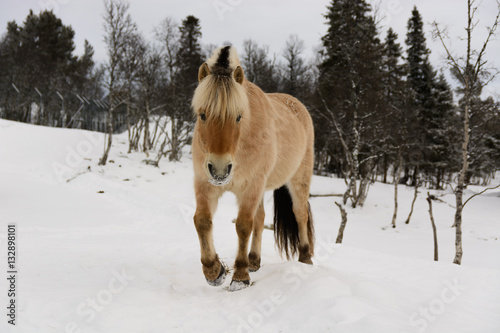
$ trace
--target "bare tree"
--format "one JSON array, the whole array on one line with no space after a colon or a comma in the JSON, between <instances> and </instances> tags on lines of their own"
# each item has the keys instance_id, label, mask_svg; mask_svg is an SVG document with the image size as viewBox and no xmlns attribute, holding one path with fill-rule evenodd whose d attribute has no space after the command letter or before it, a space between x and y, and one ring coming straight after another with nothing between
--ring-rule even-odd
<instances>
[{"instance_id":1,"label":"bare tree","mask_svg":"<svg viewBox=\"0 0 500 333\"><path fill-rule=\"evenodd\" d=\"M179 50L180 45L179 40L180 35L179 32L179 25L172 17L166 17L160 24L154 28L154 33L156 40L160 43L162 56L164 60L168 76L170 81L173 81L177 72L176 56Z\"/></svg>"},{"instance_id":2,"label":"bare tree","mask_svg":"<svg viewBox=\"0 0 500 333\"><path fill-rule=\"evenodd\" d=\"M371 152L367 157L360 157L361 148L363 143L360 133L364 130L364 121L359 119L356 107L353 111L351 128L353 140L353 148L350 149L344 134L333 111L329 108L320 91L318 91L327 114L320 114L335 130L344 152L348 170L346 180L347 187L343 197L343 203L345 206L350 198L353 209L358 205L362 207L367 197L368 190L375 167L374 161L379 155L375 152ZM360 172L363 166L364 172Z\"/></svg>"},{"instance_id":3,"label":"bare tree","mask_svg":"<svg viewBox=\"0 0 500 333\"><path fill-rule=\"evenodd\" d=\"M169 122L158 123L160 132L156 137L157 143L161 143L156 162L157 165L163 157L168 155L171 161L179 160L182 148L187 142L189 137L189 133L193 125L192 122L186 121L186 105L185 100L181 97L183 93L179 83L180 66L178 57L181 47L181 36L179 24L172 19L168 17L161 22L159 26L155 27L154 31L156 39L161 44L161 52L166 70L166 92L167 96L164 101L166 105L166 115ZM167 129L167 125L170 125L170 129Z\"/></svg>"},{"instance_id":4,"label":"bare tree","mask_svg":"<svg viewBox=\"0 0 500 333\"><path fill-rule=\"evenodd\" d=\"M144 121L143 140L143 151L147 153L153 146L153 136L150 130L150 120L153 110L163 107L162 103L158 104L159 98L158 98L161 93L163 84L162 57L160 51L149 45L145 47L145 51L141 60L139 63L138 80L140 85L141 114Z\"/></svg>"},{"instance_id":5,"label":"bare tree","mask_svg":"<svg viewBox=\"0 0 500 333\"><path fill-rule=\"evenodd\" d=\"M493 24L487 28L487 34L480 50L473 50L471 46L472 40L472 34L478 23L474 17L478 9L478 5L476 5L477 0L468 0L467 5L468 11L466 31L466 36L465 40L467 44L466 54L463 56L457 56L451 51L445 41L446 37L446 31L440 27L438 23L433 22L434 32L434 36L440 41L446 52L448 64L454 70L462 87L464 109L463 118L463 135L461 153L461 169L458 178L458 183L454 191L456 198L456 209L454 223L456 229L455 252L454 264L461 264L463 252L462 245L462 212L464 207L463 198L463 192L466 185L466 177L468 172L469 162L470 120L471 114L475 111L471 109L474 90L479 83L483 86L487 85L494 77L497 72L492 74L488 61L484 59L488 45L494 35L499 23L500 13L500 2L497 0L497 13Z\"/></svg>"},{"instance_id":6,"label":"bare tree","mask_svg":"<svg viewBox=\"0 0 500 333\"><path fill-rule=\"evenodd\" d=\"M127 41L124 46L122 60L120 63L120 70L123 77L124 88L126 95L126 107L127 109L126 116L129 144L129 153L133 150L138 150L137 130L137 126L132 127L133 124L137 125L138 120L136 99L134 95L135 85L138 79L138 72L140 63L143 58L145 50L145 43L142 37L138 34L135 33L128 36Z\"/></svg>"},{"instance_id":7,"label":"bare tree","mask_svg":"<svg viewBox=\"0 0 500 333\"><path fill-rule=\"evenodd\" d=\"M104 38L106 44L108 56L108 62L106 66L107 74L108 101L109 105L107 120L107 140L105 143L105 151L98 165L105 165L107 161L111 147L114 123L114 115L116 108L120 102L118 95L120 79L120 71L119 69L126 43L131 35L135 33L137 29L131 18L130 14L128 14L129 4L122 0L105 0L104 29L105 33Z\"/></svg>"},{"instance_id":8,"label":"bare tree","mask_svg":"<svg viewBox=\"0 0 500 333\"><path fill-rule=\"evenodd\" d=\"M308 75L309 67L302 57L302 53L304 52L305 48L303 40L299 39L298 35L290 35L286 42L284 51L283 52L283 58L285 59L285 63L281 67L281 73L283 88L282 87L283 92L287 93L300 99L302 99L310 86Z\"/></svg>"}]
</instances>

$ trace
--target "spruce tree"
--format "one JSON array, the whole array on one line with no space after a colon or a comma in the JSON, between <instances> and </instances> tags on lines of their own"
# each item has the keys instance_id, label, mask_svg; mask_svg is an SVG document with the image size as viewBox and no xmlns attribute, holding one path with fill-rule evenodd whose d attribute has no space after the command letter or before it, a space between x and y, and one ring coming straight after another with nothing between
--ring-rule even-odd
<instances>
[{"instance_id":1,"label":"spruce tree","mask_svg":"<svg viewBox=\"0 0 500 333\"><path fill-rule=\"evenodd\" d=\"M411 108L407 116L412 120L413 125L410 135L413 139L409 164L414 168L413 177L414 184L419 173L423 172L432 181L435 186L439 186L443 170L447 164L445 160L449 157L443 153L449 150L444 146L449 146L446 135L450 123L452 94L450 89L444 77L438 77L429 60L430 52L426 45L426 39L424 34L422 18L415 5L408 23L406 43L407 47L407 80L409 91L409 104Z\"/></svg>"},{"instance_id":2,"label":"spruce tree","mask_svg":"<svg viewBox=\"0 0 500 333\"><path fill-rule=\"evenodd\" d=\"M189 15L182 22L181 26L179 27L180 35L178 52L176 57L177 59L177 65L179 69L177 77L177 82L182 90L181 92L185 95L185 98L190 98L196 86L198 74L198 70L204 60L202 56L200 41L202 35L200 23L200 20L194 16Z\"/></svg>"},{"instance_id":3,"label":"spruce tree","mask_svg":"<svg viewBox=\"0 0 500 333\"><path fill-rule=\"evenodd\" d=\"M383 181L387 183L387 172L391 164L399 165L407 148L408 142L408 128L409 122L406 116L406 105L405 101L406 91L405 72L404 67L401 62L402 58L402 49L400 45L397 41L398 35L389 27L383 46L382 68L383 72L383 83L385 102L387 109L385 114L384 127L387 131L388 136L387 145L384 147L382 165L383 173Z\"/></svg>"},{"instance_id":4,"label":"spruce tree","mask_svg":"<svg viewBox=\"0 0 500 333\"><path fill-rule=\"evenodd\" d=\"M317 108L324 111L324 118L328 120L330 125L329 132L339 137L335 140L323 140L331 145L338 145L343 147L345 158L341 163L345 163L350 184L344 198L344 203L349 196L354 206L362 204L366 194L365 181L372 171L375 158L380 154L380 144L383 139L382 121L383 107L383 92L381 63L382 59L381 54L382 49L380 41L377 36L377 31L374 19L371 15L371 7L365 0L332 0L325 16L327 20L328 30L326 35L322 37L323 49L321 53L323 60L319 66L319 89L320 99L324 104ZM361 179L360 188L356 189L356 179ZM338 164L339 169L343 166Z\"/></svg>"},{"instance_id":5,"label":"spruce tree","mask_svg":"<svg viewBox=\"0 0 500 333\"><path fill-rule=\"evenodd\" d=\"M167 111L167 115L170 119L171 132L172 140L171 138L169 160L179 160L181 156L181 149L185 142L181 142L180 137L185 134L186 136L193 124L193 118L190 109L190 101L197 84L198 72L199 68L204 61L200 40L202 35L200 23L200 20L194 16L190 15L183 20L179 29L179 39L174 35L169 33L170 42L175 45L166 46L172 51L176 50L175 62L167 55L167 65L171 76L166 89L170 92L166 97Z\"/></svg>"},{"instance_id":6,"label":"spruce tree","mask_svg":"<svg viewBox=\"0 0 500 333\"><path fill-rule=\"evenodd\" d=\"M423 108L425 106L430 104L431 94L432 77L433 71L428 59L430 52L427 48L426 43L426 39L424 34L422 17L415 6L412 11L412 15L407 24L407 37L405 42L407 46L407 58L408 74L407 81L414 94L412 103L417 107Z\"/></svg>"}]
</instances>

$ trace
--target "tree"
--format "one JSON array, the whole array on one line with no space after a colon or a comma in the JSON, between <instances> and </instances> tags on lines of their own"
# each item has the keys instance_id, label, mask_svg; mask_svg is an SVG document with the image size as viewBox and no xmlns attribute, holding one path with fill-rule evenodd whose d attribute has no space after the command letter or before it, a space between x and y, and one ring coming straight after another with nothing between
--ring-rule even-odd
<instances>
[{"instance_id":1,"label":"tree","mask_svg":"<svg viewBox=\"0 0 500 333\"><path fill-rule=\"evenodd\" d=\"M140 132L138 126L131 127L133 124L137 124L140 117L137 102L136 86L138 81L140 65L146 51L146 43L142 37L137 33L131 33L127 38L127 40L123 47L121 60L118 65L123 81L123 88L125 92L126 114L127 127L129 143L129 153L133 150L137 150L139 145Z\"/></svg>"},{"instance_id":2,"label":"tree","mask_svg":"<svg viewBox=\"0 0 500 333\"><path fill-rule=\"evenodd\" d=\"M196 85L199 66L203 63L204 59L203 60L200 40L202 36L200 23L199 19L189 14L183 21L179 29L180 34L179 45L176 58L178 69L177 82L189 97L189 100L194 90Z\"/></svg>"},{"instance_id":3,"label":"tree","mask_svg":"<svg viewBox=\"0 0 500 333\"><path fill-rule=\"evenodd\" d=\"M469 161L471 129L470 123L471 117L476 111L473 101L474 93L479 86L484 86L494 77L488 67L488 62L485 58L486 49L500 22L500 2L497 1L497 11L495 19L492 25L487 28L487 34L480 50L473 50L471 45L472 41L472 33L477 25L475 21L474 16L478 9L475 0L468 0L467 5L468 10L467 15L466 36L465 41L467 44L466 53L462 56L457 56L452 53L445 41L445 33L436 22L433 23L434 29L434 35L440 40L443 47L446 52L448 64L453 70L455 74L459 78L459 82L462 86L462 95L463 111L461 115L463 123L461 150L461 166L455 191L456 201L456 209L454 223L456 231L454 264L461 264L463 254L462 241L462 212L465 205L470 198L464 203L463 200L463 191L467 184L466 179L469 169Z\"/></svg>"},{"instance_id":4,"label":"tree","mask_svg":"<svg viewBox=\"0 0 500 333\"><path fill-rule=\"evenodd\" d=\"M308 74L309 69L301 55L305 51L304 42L299 39L297 35L290 35L288 40L286 42L285 48L283 52L283 57L286 61L282 66L282 86L281 91L298 98L303 101L310 90L311 84Z\"/></svg>"},{"instance_id":5,"label":"tree","mask_svg":"<svg viewBox=\"0 0 500 333\"><path fill-rule=\"evenodd\" d=\"M171 130L170 131L170 137L165 130L165 139L160 152L158 160L162 155L167 154L163 150L168 141L170 147L169 154L169 160L174 161L178 161L181 156L181 149L187 142L188 134L193 125L193 120L190 102L197 83L198 72L199 66L204 62L200 41L202 35L200 23L199 19L189 14L182 22L181 26L178 27L178 36L174 31L175 23L171 20L167 19L158 31L161 37L167 57L166 65L169 72L167 89L170 95L166 97L167 115L170 119Z\"/></svg>"},{"instance_id":6,"label":"tree","mask_svg":"<svg viewBox=\"0 0 500 333\"><path fill-rule=\"evenodd\" d=\"M387 170L390 164L394 163L394 203L395 201L392 224L395 228L398 209L398 187L403 166L403 156L408 147L408 120L406 116L406 95L407 97L404 66L400 63L402 56L402 49L400 45L397 41L398 35L389 27L383 47L382 56L383 83L385 99L387 110L384 121L389 134L387 142L383 150L383 158L384 182L387 182Z\"/></svg>"},{"instance_id":7,"label":"tree","mask_svg":"<svg viewBox=\"0 0 500 333\"><path fill-rule=\"evenodd\" d=\"M338 136L338 141L329 140L331 143L340 144L343 148L345 157L343 161L347 167L346 176L349 180L347 190L344 197L344 205L350 197L353 206L362 205L366 197L369 184L373 170L380 152L380 143L384 138L381 122L384 109L381 63L381 53L382 49L373 17L371 15L371 6L364 0L349 1L345 0L332 0L326 15L328 30L327 34L322 37L323 47L321 53L323 58L319 68L319 87L318 92L323 105L317 108L328 123L330 128L329 132L336 132ZM359 189L356 184L359 178Z\"/></svg>"},{"instance_id":8,"label":"tree","mask_svg":"<svg viewBox=\"0 0 500 333\"><path fill-rule=\"evenodd\" d=\"M104 29L105 33L104 38L106 44L108 56L108 61L106 66L107 80L106 84L108 91L108 103L109 105L107 117L107 139L104 153L100 160L99 165L105 165L107 161L111 147L114 124L114 113L116 108L122 101L119 95L120 87L121 73L120 68L127 43L131 40L137 29L135 23L133 23L130 14L128 14L129 4L121 0L105 0Z\"/></svg>"},{"instance_id":9,"label":"tree","mask_svg":"<svg viewBox=\"0 0 500 333\"><path fill-rule=\"evenodd\" d=\"M275 63L275 59L268 59L269 49L268 45L260 47L256 42L250 39L248 39L243 41L243 54L241 58L242 64L245 71L245 76L249 81L254 83L264 91L269 93L278 91L279 81L277 75L277 67Z\"/></svg>"},{"instance_id":10,"label":"tree","mask_svg":"<svg viewBox=\"0 0 500 333\"><path fill-rule=\"evenodd\" d=\"M412 152L413 158L408 158L410 166L414 167L413 178L413 185L417 182L419 173L424 172L436 186L439 188L444 167L448 164L447 159L451 153L447 147L448 135L447 131L452 120L452 95L451 90L444 77L438 77L429 61L430 52L427 48L422 19L415 5L412 15L408 21L406 42L407 46L407 65L408 69L407 80L410 91L411 108L409 117L413 118L412 122L416 125L412 127L411 137L415 138L412 144Z\"/></svg>"},{"instance_id":11,"label":"tree","mask_svg":"<svg viewBox=\"0 0 500 333\"><path fill-rule=\"evenodd\" d=\"M140 86L140 107L143 111L141 113L144 120L143 152L146 152L153 148L153 140L152 135L150 132L150 118L153 111L159 107L161 107L161 102L159 98L162 93L164 86L164 74L161 53L156 49L150 46L147 46L139 64L138 79Z\"/></svg>"}]
</instances>

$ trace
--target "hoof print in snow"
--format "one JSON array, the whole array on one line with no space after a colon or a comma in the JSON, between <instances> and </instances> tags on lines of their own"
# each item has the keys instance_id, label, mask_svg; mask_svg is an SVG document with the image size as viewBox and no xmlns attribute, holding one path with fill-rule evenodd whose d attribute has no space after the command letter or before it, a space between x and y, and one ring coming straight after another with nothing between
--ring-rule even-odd
<instances>
[{"instance_id":1,"label":"hoof print in snow","mask_svg":"<svg viewBox=\"0 0 500 333\"><path fill-rule=\"evenodd\" d=\"M250 281L248 280L242 281L232 280L232 281L229 287L229 291L234 292L234 291L238 291L246 288L250 286Z\"/></svg>"},{"instance_id":2,"label":"hoof print in snow","mask_svg":"<svg viewBox=\"0 0 500 333\"><path fill-rule=\"evenodd\" d=\"M222 285L225 280L226 274L226 270L224 266L225 265L221 263L221 268L220 272L218 276L215 280L212 280L206 279L208 284L211 286L218 286Z\"/></svg>"}]
</instances>

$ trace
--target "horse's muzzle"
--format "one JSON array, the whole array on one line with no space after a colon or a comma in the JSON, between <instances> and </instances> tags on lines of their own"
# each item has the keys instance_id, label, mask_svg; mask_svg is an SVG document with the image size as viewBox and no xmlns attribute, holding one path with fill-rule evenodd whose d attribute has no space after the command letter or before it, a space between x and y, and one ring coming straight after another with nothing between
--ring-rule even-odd
<instances>
[{"instance_id":1,"label":"horse's muzzle","mask_svg":"<svg viewBox=\"0 0 500 333\"><path fill-rule=\"evenodd\" d=\"M209 173L211 177L212 178L208 180L212 185L219 186L227 185L231 180L232 176L232 165L231 163L223 165L219 165L215 164L209 162L207 165Z\"/></svg>"}]
</instances>

